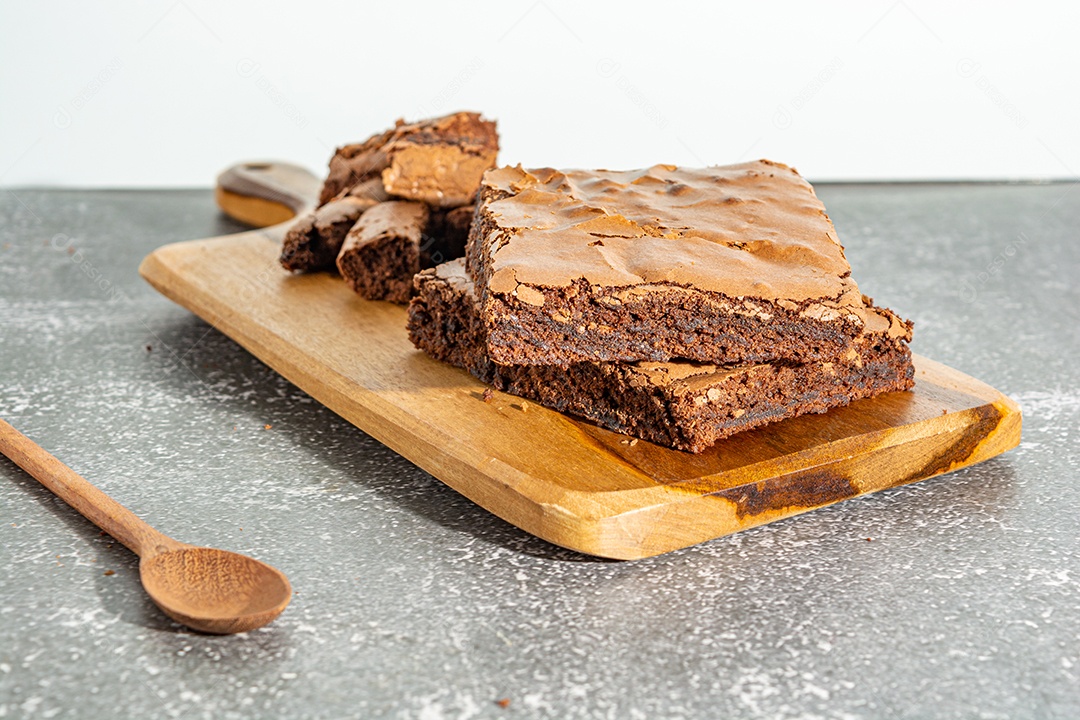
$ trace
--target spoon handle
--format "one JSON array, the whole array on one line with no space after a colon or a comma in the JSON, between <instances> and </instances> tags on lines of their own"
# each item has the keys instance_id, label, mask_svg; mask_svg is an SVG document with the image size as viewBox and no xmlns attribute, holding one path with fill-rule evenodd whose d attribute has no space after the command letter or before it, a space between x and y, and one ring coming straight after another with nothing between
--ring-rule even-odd
<instances>
[{"instance_id":1,"label":"spoon handle","mask_svg":"<svg viewBox=\"0 0 1080 720\"><path fill-rule=\"evenodd\" d=\"M81 514L141 557L185 546L159 532L75 472L2 419L0 419L0 451Z\"/></svg>"}]
</instances>

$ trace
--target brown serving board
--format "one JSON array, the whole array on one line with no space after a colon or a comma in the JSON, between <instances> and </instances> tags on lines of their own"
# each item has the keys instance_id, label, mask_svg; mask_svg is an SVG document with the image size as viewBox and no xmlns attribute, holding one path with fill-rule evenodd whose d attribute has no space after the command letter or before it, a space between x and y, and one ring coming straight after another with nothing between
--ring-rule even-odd
<instances>
[{"instance_id":1,"label":"brown serving board","mask_svg":"<svg viewBox=\"0 0 1080 720\"><path fill-rule=\"evenodd\" d=\"M161 247L144 261L140 273L164 294L215 325L319 401L487 509L531 533L568 548L605 557L628 559L652 556L870 492L927 478L979 462L1018 445L1022 418L1017 404L992 388L941 364L917 356L917 387L911 392L891 394L818 415L793 419L730 438L698 457L627 438L498 392L486 403L483 385L464 372L433 361L413 349L406 338L404 308L361 300L330 274L291 276L278 267L276 256L285 225L259 231ZM261 161L232 166L218 178L217 200L225 212L252 225L271 225L313 206L320 181L303 168L287 163Z\"/></svg>"},{"instance_id":2,"label":"brown serving board","mask_svg":"<svg viewBox=\"0 0 1080 720\"><path fill-rule=\"evenodd\" d=\"M359 299L339 278L325 273L293 276L276 263L283 226L162 247L146 258L139 271L161 293L206 320L327 407L483 507L528 532L561 546L602 557L628 559L657 555L850 498L944 473L988 459L1019 444L1022 414L1015 402L987 385L932 360L916 356L917 384L913 391L888 394L819 415L804 416L733 436L699 456L672 450L616 434L500 392L485 402L485 386L464 371L432 360L411 346L405 329L406 313L403 307Z\"/></svg>"}]
</instances>

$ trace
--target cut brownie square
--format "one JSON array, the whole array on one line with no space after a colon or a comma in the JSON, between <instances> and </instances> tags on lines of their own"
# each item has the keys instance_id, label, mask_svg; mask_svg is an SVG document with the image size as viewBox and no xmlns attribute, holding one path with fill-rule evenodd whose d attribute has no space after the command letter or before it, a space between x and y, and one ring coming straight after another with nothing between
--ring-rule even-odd
<instances>
[{"instance_id":1,"label":"cut brownie square","mask_svg":"<svg viewBox=\"0 0 1080 720\"><path fill-rule=\"evenodd\" d=\"M387 167L387 159L382 149L392 136L395 130L389 130L372 136L362 143L350 144L337 148L329 163L328 174L320 193L319 204L325 204L338 197L345 196L354 186L375 178L381 186L381 171Z\"/></svg>"},{"instance_id":2,"label":"cut brownie square","mask_svg":"<svg viewBox=\"0 0 1080 720\"><path fill-rule=\"evenodd\" d=\"M347 233L365 211L377 204L376 200L350 196L332 201L305 215L290 228L285 237L279 262L287 269L294 271L311 271L331 269L335 267L335 262Z\"/></svg>"},{"instance_id":3,"label":"cut brownie square","mask_svg":"<svg viewBox=\"0 0 1080 720\"><path fill-rule=\"evenodd\" d=\"M412 277L421 270L421 250L431 211L424 203L408 201L388 201L377 205L365 212L347 234L337 259L337 268L354 291L370 300L386 300L403 304L408 302L412 292Z\"/></svg>"},{"instance_id":4,"label":"cut brownie square","mask_svg":"<svg viewBox=\"0 0 1080 720\"><path fill-rule=\"evenodd\" d=\"M472 202L484 172L495 165L498 148L498 139L495 122L484 120L476 113L462 112L411 126L401 126L383 149L389 166L382 172L384 187L389 194L442 207L458 207Z\"/></svg>"},{"instance_id":5,"label":"cut brownie square","mask_svg":"<svg viewBox=\"0 0 1080 720\"><path fill-rule=\"evenodd\" d=\"M788 166L764 160L729 166L690 170L663 164L637 171L564 171L508 167L486 172L466 255L468 270L476 286L491 359L506 365L566 365L577 362L696 360L711 363L830 360L842 357L865 331L899 352L910 336L910 324L889 311L871 307L862 298L832 224L811 186Z\"/></svg>"},{"instance_id":6,"label":"cut brownie square","mask_svg":"<svg viewBox=\"0 0 1080 720\"><path fill-rule=\"evenodd\" d=\"M457 259L416 275L416 296L410 304L408 327L413 344L435 358L463 368L500 389L590 420L609 429L663 445L696 453L737 432L807 413L818 413L888 391L904 390L913 386L913 368L906 344L879 343L880 338L862 333L853 340L848 358L832 362L811 362L798 365L779 362L724 366L691 362L576 363L566 366L508 366L495 364L488 358L483 325L478 314L473 282L465 273L463 261Z\"/></svg>"},{"instance_id":7,"label":"cut brownie square","mask_svg":"<svg viewBox=\"0 0 1080 720\"><path fill-rule=\"evenodd\" d=\"M387 193L397 197L425 202L440 207L454 207L472 203L484 171L495 165L498 148L496 122L482 119L479 113L460 112L409 124L399 119L394 129L375 135L363 142L338 148L330 162L328 175L320 194L320 205L349 192L350 188L366 180L379 179Z\"/></svg>"}]
</instances>

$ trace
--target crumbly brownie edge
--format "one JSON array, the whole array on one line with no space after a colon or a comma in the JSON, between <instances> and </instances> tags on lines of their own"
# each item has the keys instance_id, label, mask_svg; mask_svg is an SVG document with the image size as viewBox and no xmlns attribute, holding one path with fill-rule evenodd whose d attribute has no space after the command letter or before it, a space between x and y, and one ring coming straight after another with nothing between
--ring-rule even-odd
<instances>
[{"instance_id":1,"label":"crumbly brownie edge","mask_svg":"<svg viewBox=\"0 0 1080 720\"><path fill-rule=\"evenodd\" d=\"M315 222L314 213L309 213L296 220L286 233L279 258L279 262L288 271L305 271L313 269L319 265L320 258L315 250L318 234L315 228Z\"/></svg>"},{"instance_id":2,"label":"crumbly brownie edge","mask_svg":"<svg viewBox=\"0 0 1080 720\"><path fill-rule=\"evenodd\" d=\"M486 328L489 353L495 362L508 365L565 364L584 361L603 362L665 361L683 359L720 364L784 361L796 363L835 360L847 355L855 338L868 330L857 314L825 311L809 318L803 305L791 309L763 300L735 299L678 285L594 290L581 280L570 287L536 290L536 299L519 290L517 297L488 291L481 296L480 313ZM910 339L910 325L884 309L866 308L866 316L878 329L869 331L891 344L901 344Z\"/></svg>"},{"instance_id":3,"label":"crumbly brownie edge","mask_svg":"<svg viewBox=\"0 0 1080 720\"><path fill-rule=\"evenodd\" d=\"M332 223L321 229L314 223L313 218L305 217L290 229L286 235L279 260L286 269L296 272L309 272L335 269L335 262L345 237L355 222L355 219L347 219Z\"/></svg>"},{"instance_id":4,"label":"crumbly brownie edge","mask_svg":"<svg viewBox=\"0 0 1080 720\"><path fill-rule=\"evenodd\" d=\"M681 448L697 453L734 434L775 422L808 414L818 414L887 392L907 390L914 386L914 369L909 348L903 345L863 359L861 367L855 364L813 362L799 365L777 363L757 365L737 382L727 383L717 388L722 394L718 399L699 406L687 395L672 403L671 413L677 426L691 425L695 431L684 433L686 444Z\"/></svg>"},{"instance_id":5,"label":"crumbly brownie edge","mask_svg":"<svg viewBox=\"0 0 1080 720\"><path fill-rule=\"evenodd\" d=\"M776 363L752 365L707 389L677 397L658 388L650 388L634 382L632 367L614 363L577 363L565 368L550 366L491 366L492 384L502 390L576 416L583 417L615 431L697 454L728 436L763 425L809 413L819 413L889 391L909 389L914 383L909 351L906 347L864 359L862 364L810 363L799 365Z\"/></svg>"},{"instance_id":6,"label":"crumbly brownie edge","mask_svg":"<svg viewBox=\"0 0 1080 720\"><path fill-rule=\"evenodd\" d=\"M478 317L461 300L462 296L437 274L437 268L430 268L421 272L414 277L413 297L408 308L407 330L413 345L435 359L467 370L483 382L492 382L495 365L486 359Z\"/></svg>"},{"instance_id":7,"label":"crumbly brownie edge","mask_svg":"<svg viewBox=\"0 0 1080 720\"><path fill-rule=\"evenodd\" d=\"M389 165L382 173L385 189L393 195L413 200L424 201L435 207L452 208L470 203L474 199L484 173L494 167L499 149L497 123L473 112L459 112L416 125L414 129L395 137L384 147Z\"/></svg>"},{"instance_id":8,"label":"crumbly brownie edge","mask_svg":"<svg viewBox=\"0 0 1080 720\"><path fill-rule=\"evenodd\" d=\"M409 308L409 335L415 346L437 359L465 368L483 381L546 406L590 420L615 431L695 453L703 451L718 440L744 430L802 414L819 412L883 392L908 389L913 385L913 370L907 345L879 346L871 338L859 338L857 359L846 363L812 363L800 366L777 364L752 366L698 391L680 394L643 382L634 366L615 363L577 363L565 368L550 366L499 366L491 362L485 351L483 327L466 294L454 288L433 269L416 276L416 294Z\"/></svg>"},{"instance_id":9,"label":"crumbly brownie edge","mask_svg":"<svg viewBox=\"0 0 1080 720\"><path fill-rule=\"evenodd\" d=\"M511 195L500 188L482 181L465 247L465 271L475 284L477 297L482 296L483 289L490 272L484 259L496 239L495 234L503 233L488 210L491 203Z\"/></svg>"},{"instance_id":10,"label":"crumbly brownie edge","mask_svg":"<svg viewBox=\"0 0 1080 720\"><path fill-rule=\"evenodd\" d=\"M335 269L335 262L347 234L363 213L376 203L358 198L349 198L342 200L336 200L306 215L294 224L286 234L280 258L281 263L287 270L303 272Z\"/></svg>"},{"instance_id":11,"label":"crumbly brownie edge","mask_svg":"<svg viewBox=\"0 0 1080 720\"><path fill-rule=\"evenodd\" d=\"M368 300L384 300L400 304L408 304L412 291L412 278L419 270L419 251L416 244L397 237L385 237L362 245L344 248L337 260L337 267L351 289Z\"/></svg>"}]
</instances>

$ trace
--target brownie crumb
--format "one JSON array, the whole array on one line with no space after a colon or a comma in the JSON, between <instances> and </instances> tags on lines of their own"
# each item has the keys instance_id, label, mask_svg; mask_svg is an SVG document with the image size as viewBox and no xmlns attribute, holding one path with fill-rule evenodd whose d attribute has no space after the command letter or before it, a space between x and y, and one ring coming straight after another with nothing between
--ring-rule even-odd
<instances>
[{"instance_id":1,"label":"brownie crumb","mask_svg":"<svg viewBox=\"0 0 1080 720\"><path fill-rule=\"evenodd\" d=\"M489 387L483 391L483 400L486 404L492 402L494 395L493 391Z\"/></svg>"},{"instance_id":2,"label":"brownie crumb","mask_svg":"<svg viewBox=\"0 0 1080 720\"><path fill-rule=\"evenodd\" d=\"M103 574L105 576L110 576L115 575L115 571L111 570L105 570Z\"/></svg>"},{"instance_id":3,"label":"brownie crumb","mask_svg":"<svg viewBox=\"0 0 1080 720\"><path fill-rule=\"evenodd\" d=\"M508 708L512 701L508 698L501 698L503 699L495 700L495 704L501 708Z\"/></svg>"}]
</instances>

